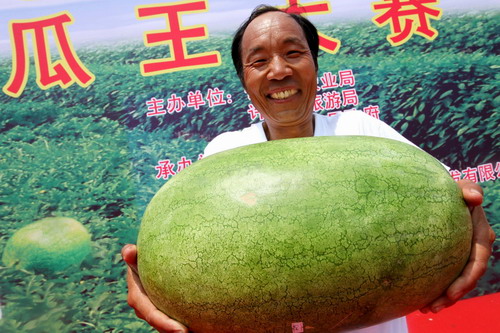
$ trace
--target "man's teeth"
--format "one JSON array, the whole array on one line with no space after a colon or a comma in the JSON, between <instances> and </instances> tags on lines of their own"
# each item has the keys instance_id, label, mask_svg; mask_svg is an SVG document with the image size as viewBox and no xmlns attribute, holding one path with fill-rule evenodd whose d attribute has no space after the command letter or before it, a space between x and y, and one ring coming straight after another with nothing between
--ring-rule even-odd
<instances>
[{"instance_id":1,"label":"man's teeth","mask_svg":"<svg viewBox=\"0 0 500 333\"><path fill-rule=\"evenodd\" d=\"M293 90L288 90L276 93L271 94L270 97L274 99L285 99L297 93L297 90L295 89L291 89Z\"/></svg>"}]
</instances>

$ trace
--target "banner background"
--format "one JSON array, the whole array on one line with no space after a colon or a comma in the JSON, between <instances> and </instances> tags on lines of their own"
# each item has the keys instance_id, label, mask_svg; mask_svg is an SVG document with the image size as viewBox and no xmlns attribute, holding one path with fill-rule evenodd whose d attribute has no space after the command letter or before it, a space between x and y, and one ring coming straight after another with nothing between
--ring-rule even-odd
<instances>
[{"instance_id":1,"label":"banner background","mask_svg":"<svg viewBox=\"0 0 500 333\"><path fill-rule=\"evenodd\" d=\"M96 78L85 88L73 83L64 89L57 85L43 90L36 83L33 38L26 33L30 53L27 85L18 98L0 93L1 204L0 253L13 233L23 226L48 216L69 216L82 222L92 234L93 252L81 266L50 275L0 266L0 304L2 316L0 328L3 332L33 331L92 332L150 331L126 304L125 268L118 253L125 243L134 243L145 206L169 175L159 172L160 161L169 161L173 171L180 171L186 160L197 161L207 142L221 132L243 128L253 122L247 97L234 73L230 56L231 34L260 1L235 2L210 0L207 12L182 15L182 26L207 24L208 39L186 42L188 54L218 51L221 57L221 66L147 76L141 75L140 63L146 60L167 58L171 52L167 45L144 46L143 33L166 29L166 18L137 20L135 7L155 5L146 1L53 1L13 1L0 5L0 82L7 85L13 68L12 44L10 40L9 21L31 20L67 11L74 19L67 27L68 35L81 62ZM440 1L437 7L443 10L442 19L429 21L440 35L432 42L416 34L402 46L394 47L388 43L389 26L377 27L371 20L375 15L367 1L330 1L331 13L308 16L323 34L340 40L342 45L336 55L320 51L319 87L324 74L338 75L342 70L351 70L355 78L355 85L318 90L318 94L354 89L360 102L334 109L317 111L324 114L377 106L381 119L464 177L476 177L485 191L485 207L490 222L498 235L500 231L498 200L499 196L498 109L500 98L498 94L499 6L492 1ZM147 117L152 98L163 99L165 111L174 94L188 104L188 94L200 92L205 103L197 109L186 106L180 111ZM500 292L500 249L496 241L489 270L469 297ZM47 37L53 62L60 58L52 32ZM479 171L491 164L493 178L481 181ZM274 1L273 5L285 5L287 1Z\"/></svg>"}]
</instances>

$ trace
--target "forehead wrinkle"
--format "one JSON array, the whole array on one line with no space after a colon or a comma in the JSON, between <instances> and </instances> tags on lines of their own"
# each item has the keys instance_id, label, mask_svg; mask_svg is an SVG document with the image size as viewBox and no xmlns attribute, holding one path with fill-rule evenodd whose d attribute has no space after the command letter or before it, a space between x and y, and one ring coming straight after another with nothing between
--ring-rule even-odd
<instances>
[{"instance_id":1,"label":"forehead wrinkle","mask_svg":"<svg viewBox=\"0 0 500 333\"><path fill-rule=\"evenodd\" d=\"M246 59L255 54L266 49L265 43L269 40L274 43L276 42L282 45L297 44L303 47L308 47L304 34L304 32L295 20L286 14L281 12L270 12L258 17L252 22L249 25L243 35L241 47L246 43L252 44L251 41L255 42L254 46L241 50ZM299 28L297 33L291 33L288 29L288 36L283 37L280 27L284 23L278 19L285 14L286 20L290 20L289 24ZM249 38L248 33L253 36Z\"/></svg>"},{"instance_id":2,"label":"forehead wrinkle","mask_svg":"<svg viewBox=\"0 0 500 333\"><path fill-rule=\"evenodd\" d=\"M282 43L285 44L295 44L304 45L304 40L301 38L295 36L291 36L286 38L285 38Z\"/></svg>"},{"instance_id":3,"label":"forehead wrinkle","mask_svg":"<svg viewBox=\"0 0 500 333\"><path fill-rule=\"evenodd\" d=\"M304 41L300 38L295 36L289 36L284 39L281 43L281 44L286 45L293 44L297 44L303 47L305 47ZM265 49L265 47L261 45L257 45L248 49L248 51L247 56L251 56Z\"/></svg>"}]
</instances>

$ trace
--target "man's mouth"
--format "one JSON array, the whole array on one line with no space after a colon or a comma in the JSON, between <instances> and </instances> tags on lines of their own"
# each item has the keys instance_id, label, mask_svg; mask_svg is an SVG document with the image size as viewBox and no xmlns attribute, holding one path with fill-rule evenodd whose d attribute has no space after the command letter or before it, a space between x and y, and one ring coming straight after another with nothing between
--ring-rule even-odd
<instances>
[{"instance_id":1,"label":"man's mouth","mask_svg":"<svg viewBox=\"0 0 500 333\"><path fill-rule=\"evenodd\" d=\"M279 100L283 100L288 98L296 94L299 91L296 89L292 89L283 91L273 93L269 95L272 99Z\"/></svg>"}]
</instances>

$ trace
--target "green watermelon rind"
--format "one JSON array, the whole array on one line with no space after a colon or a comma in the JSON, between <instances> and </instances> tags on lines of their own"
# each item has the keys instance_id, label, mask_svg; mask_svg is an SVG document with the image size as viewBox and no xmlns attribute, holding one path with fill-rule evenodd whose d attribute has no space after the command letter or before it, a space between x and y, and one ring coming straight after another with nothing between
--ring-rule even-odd
<instances>
[{"instance_id":1,"label":"green watermelon rind","mask_svg":"<svg viewBox=\"0 0 500 333\"><path fill-rule=\"evenodd\" d=\"M161 310L198 332L288 332L292 322L301 322L316 329L310 332L329 332L338 329L370 325L412 312L438 297L460 273L469 255L471 239L470 216L459 189L444 167L430 155L411 145L392 140L370 137L316 137L275 141L247 146L216 154L194 164L164 185L149 204L142 222L138 240L139 268L141 279L149 296Z\"/></svg>"}]
</instances>

